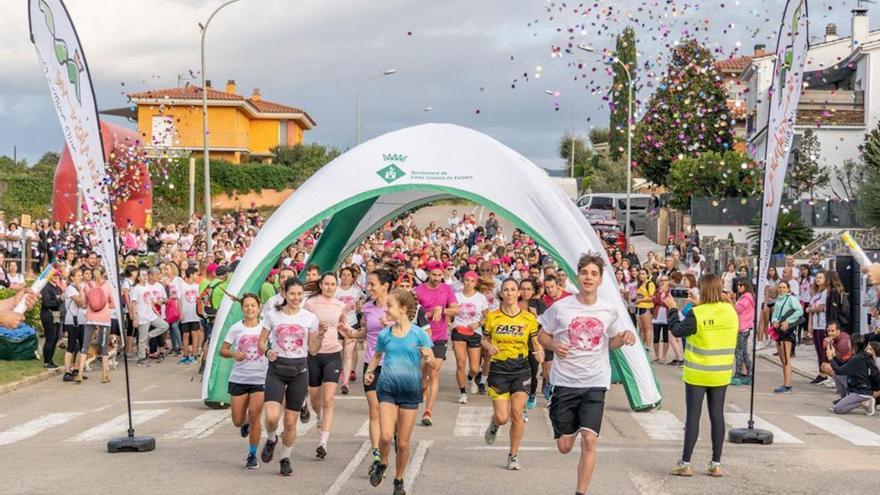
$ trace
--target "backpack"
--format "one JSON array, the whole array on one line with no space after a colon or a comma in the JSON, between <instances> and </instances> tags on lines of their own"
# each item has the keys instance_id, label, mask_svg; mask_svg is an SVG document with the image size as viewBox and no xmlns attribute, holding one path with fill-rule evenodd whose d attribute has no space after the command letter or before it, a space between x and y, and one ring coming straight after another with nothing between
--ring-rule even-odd
<instances>
[{"instance_id":1,"label":"backpack","mask_svg":"<svg viewBox=\"0 0 880 495\"><path fill-rule=\"evenodd\" d=\"M218 280L214 280L206 286L204 290L199 295L197 302L197 314L203 318L207 319L211 319L217 314L217 308L214 308L212 302L214 290L222 281Z\"/></svg>"},{"instance_id":2,"label":"backpack","mask_svg":"<svg viewBox=\"0 0 880 495\"><path fill-rule=\"evenodd\" d=\"M94 284L91 284L86 293L86 301L88 309L95 313L103 310L107 304L108 300L107 296L102 287Z\"/></svg>"},{"instance_id":3,"label":"backpack","mask_svg":"<svg viewBox=\"0 0 880 495\"><path fill-rule=\"evenodd\" d=\"M846 294L835 291L833 293L834 297L830 297L830 304L827 313L828 321L837 321L843 329L849 329L851 308Z\"/></svg>"}]
</instances>

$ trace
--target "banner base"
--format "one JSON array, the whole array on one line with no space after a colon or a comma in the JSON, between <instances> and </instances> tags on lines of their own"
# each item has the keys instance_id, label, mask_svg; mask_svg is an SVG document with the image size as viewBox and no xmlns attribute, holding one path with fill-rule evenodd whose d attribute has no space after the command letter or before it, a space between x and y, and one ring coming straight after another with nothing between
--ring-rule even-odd
<instances>
[{"instance_id":1,"label":"banner base","mask_svg":"<svg viewBox=\"0 0 880 495\"><path fill-rule=\"evenodd\" d=\"M747 428L735 428L728 431L728 438L731 443L740 444L746 443L749 444L756 444L769 445L773 443L773 433L767 430L745 427Z\"/></svg>"},{"instance_id":2,"label":"banner base","mask_svg":"<svg viewBox=\"0 0 880 495\"><path fill-rule=\"evenodd\" d=\"M111 439L106 446L109 453L138 452L149 452L155 450L156 443L154 437L144 436L125 436Z\"/></svg>"}]
</instances>

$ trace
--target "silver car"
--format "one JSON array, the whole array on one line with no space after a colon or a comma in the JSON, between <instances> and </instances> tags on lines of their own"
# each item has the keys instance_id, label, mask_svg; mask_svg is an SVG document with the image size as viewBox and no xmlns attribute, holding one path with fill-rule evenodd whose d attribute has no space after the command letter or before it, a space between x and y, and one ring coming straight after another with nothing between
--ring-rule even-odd
<instances>
[{"instance_id":1,"label":"silver car","mask_svg":"<svg viewBox=\"0 0 880 495\"><path fill-rule=\"evenodd\" d=\"M601 219L615 221L620 225L621 229L625 229L626 207L626 193L594 193L583 196L576 201L577 206L588 220L596 220ZM644 194L630 194L630 233L644 233L646 228L647 216L651 206L651 196Z\"/></svg>"}]
</instances>

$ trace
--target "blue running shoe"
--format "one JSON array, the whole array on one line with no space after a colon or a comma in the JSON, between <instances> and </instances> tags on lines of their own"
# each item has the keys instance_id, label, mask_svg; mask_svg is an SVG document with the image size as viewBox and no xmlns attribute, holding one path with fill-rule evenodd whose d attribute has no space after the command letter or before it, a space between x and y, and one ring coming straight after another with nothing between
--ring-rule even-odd
<instances>
[{"instance_id":1,"label":"blue running shoe","mask_svg":"<svg viewBox=\"0 0 880 495\"><path fill-rule=\"evenodd\" d=\"M527 405L526 404L527 409L532 409L536 406L537 400L537 399L536 395L532 394L530 394L528 398Z\"/></svg>"}]
</instances>

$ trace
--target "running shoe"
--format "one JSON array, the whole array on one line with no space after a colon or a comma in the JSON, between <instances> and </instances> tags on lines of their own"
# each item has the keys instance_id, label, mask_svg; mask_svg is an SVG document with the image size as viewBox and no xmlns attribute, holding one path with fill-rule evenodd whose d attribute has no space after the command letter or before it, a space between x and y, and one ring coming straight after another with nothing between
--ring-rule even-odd
<instances>
[{"instance_id":1,"label":"running shoe","mask_svg":"<svg viewBox=\"0 0 880 495\"><path fill-rule=\"evenodd\" d=\"M356 382L357 380L356 372L353 370L352 370L349 375L349 382Z\"/></svg>"},{"instance_id":2,"label":"running shoe","mask_svg":"<svg viewBox=\"0 0 880 495\"><path fill-rule=\"evenodd\" d=\"M749 386L750 386L752 382L750 377L742 377L741 380L742 385Z\"/></svg>"},{"instance_id":3,"label":"running shoe","mask_svg":"<svg viewBox=\"0 0 880 495\"><path fill-rule=\"evenodd\" d=\"M775 389L774 388L774 393L779 394L791 394L792 392L792 387L783 385Z\"/></svg>"},{"instance_id":4,"label":"running shoe","mask_svg":"<svg viewBox=\"0 0 880 495\"><path fill-rule=\"evenodd\" d=\"M189 363L189 357L187 356L185 356L178 360L177 364L185 364Z\"/></svg>"},{"instance_id":5,"label":"running shoe","mask_svg":"<svg viewBox=\"0 0 880 495\"><path fill-rule=\"evenodd\" d=\"M380 452L378 448L374 449L372 449L373 460L375 464L377 464L381 461L381 457Z\"/></svg>"},{"instance_id":6,"label":"running shoe","mask_svg":"<svg viewBox=\"0 0 880 495\"><path fill-rule=\"evenodd\" d=\"M342 395L348 395L349 393L349 386L345 384L344 383L341 387L340 386L341 390Z\"/></svg>"},{"instance_id":7,"label":"running shoe","mask_svg":"<svg viewBox=\"0 0 880 495\"><path fill-rule=\"evenodd\" d=\"M304 404L301 410L300 419L301 423L308 423L311 415L310 410L307 404Z\"/></svg>"},{"instance_id":8,"label":"running shoe","mask_svg":"<svg viewBox=\"0 0 880 495\"><path fill-rule=\"evenodd\" d=\"M261 458L262 462L267 464L272 461L274 455L274 451L278 440L277 434L274 440L267 439L264 445L263 449L261 453Z\"/></svg>"},{"instance_id":9,"label":"running shoe","mask_svg":"<svg viewBox=\"0 0 880 495\"><path fill-rule=\"evenodd\" d=\"M289 458L283 458L280 462L280 472L281 476L291 476L292 472L291 462Z\"/></svg>"},{"instance_id":10,"label":"running shoe","mask_svg":"<svg viewBox=\"0 0 880 495\"><path fill-rule=\"evenodd\" d=\"M513 471L517 471L522 469L521 465L519 464L518 459L516 454L509 454L507 461L507 469Z\"/></svg>"},{"instance_id":11,"label":"running shoe","mask_svg":"<svg viewBox=\"0 0 880 495\"><path fill-rule=\"evenodd\" d=\"M385 476L385 472L387 468L387 464L378 464L370 475L370 484L374 487L380 486L383 481Z\"/></svg>"},{"instance_id":12,"label":"running shoe","mask_svg":"<svg viewBox=\"0 0 880 495\"><path fill-rule=\"evenodd\" d=\"M818 375L809 383L812 384L817 384L821 383L826 380L826 377L823 377L822 375Z\"/></svg>"},{"instance_id":13,"label":"running shoe","mask_svg":"<svg viewBox=\"0 0 880 495\"><path fill-rule=\"evenodd\" d=\"M714 477L722 477L723 474L721 468L721 464L717 462L710 461L707 467L707 475Z\"/></svg>"},{"instance_id":14,"label":"running shoe","mask_svg":"<svg viewBox=\"0 0 880 495\"><path fill-rule=\"evenodd\" d=\"M487 394L487 390L486 385L482 382L481 381L478 385L478 391L479 395L485 395Z\"/></svg>"},{"instance_id":15,"label":"running shoe","mask_svg":"<svg viewBox=\"0 0 880 495\"><path fill-rule=\"evenodd\" d=\"M458 403L463 404L467 404L468 400L468 397L466 393L460 393L459 396Z\"/></svg>"},{"instance_id":16,"label":"running shoe","mask_svg":"<svg viewBox=\"0 0 880 495\"><path fill-rule=\"evenodd\" d=\"M544 397L546 401L550 401L552 390L551 386L547 383L544 387L543 392Z\"/></svg>"},{"instance_id":17,"label":"running shoe","mask_svg":"<svg viewBox=\"0 0 880 495\"><path fill-rule=\"evenodd\" d=\"M324 445L319 444L319 445L316 449L316 457L319 459L323 459L326 457L327 453L326 449Z\"/></svg>"},{"instance_id":18,"label":"running shoe","mask_svg":"<svg viewBox=\"0 0 880 495\"><path fill-rule=\"evenodd\" d=\"M471 380L470 387L470 392L473 396L479 393L479 385L476 381L475 379Z\"/></svg>"},{"instance_id":19,"label":"running shoe","mask_svg":"<svg viewBox=\"0 0 880 495\"><path fill-rule=\"evenodd\" d=\"M256 455L254 454L249 454L246 461L246 468L250 470L257 469L259 466Z\"/></svg>"},{"instance_id":20,"label":"running shoe","mask_svg":"<svg viewBox=\"0 0 880 495\"><path fill-rule=\"evenodd\" d=\"M401 479L395 479L393 483L394 483L394 486L393 495L406 495L406 491L404 489L404 481Z\"/></svg>"},{"instance_id":21,"label":"running shoe","mask_svg":"<svg viewBox=\"0 0 880 495\"><path fill-rule=\"evenodd\" d=\"M73 381L74 378L72 373L68 371L69 372L65 372L62 379L63 382L69 382Z\"/></svg>"},{"instance_id":22,"label":"running shoe","mask_svg":"<svg viewBox=\"0 0 880 495\"><path fill-rule=\"evenodd\" d=\"M733 377L730 384L734 386L739 386L743 385L741 378L737 377Z\"/></svg>"},{"instance_id":23,"label":"running shoe","mask_svg":"<svg viewBox=\"0 0 880 495\"><path fill-rule=\"evenodd\" d=\"M149 364L147 359L138 359L136 364L137 364L138 367L150 367L150 364Z\"/></svg>"},{"instance_id":24,"label":"running shoe","mask_svg":"<svg viewBox=\"0 0 880 495\"><path fill-rule=\"evenodd\" d=\"M537 400L537 398L535 394L530 394L528 398L527 405L527 409L532 409L536 406Z\"/></svg>"},{"instance_id":25,"label":"running shoe","mask_svg":"<svg viewBox=\"0 0 880 495\"><path fill-rule=\"evenodd\" d=\"M823 386L830 389L834 389L837 387L833 378L829 377L823 382L822 383Z\"/></svg>"},{"instance_id":26,"label":"running shoe","mask_svg":"<svg viewBox=\"0 0 880 495\"><path fill-rule=\"evenodd\" d=\"M676 476L689 477L693 476L693 471L690 463L679 460L673 468L671 474Z\"/></svg>"},{"instance_id":27,"label":"running shoe","mask_svg":"<svg viewBox=\"0 0 880 495\"><path fill-rule=\"evenodd\" d=\"M421 422L422 426L432 426L433 424L431 414L430 412L426 411L423 415Z\"/></svg>"},{"instance_id":28,"label":"running shoe","mask_svg":"<svg viewBox=\"0 0 880 495\"><path fill-rule=\"evenodd\" d=\"M82 384L83 382L83 375L78 373L74 375L74 382L78 384Z\"/></svg>"},{"instance_id":29,"label":"running shoe","mask_svg":"<svg viewBox=\"0 0 880 495\"><path fill-rule=\"evenodd\" d=\"M242 438L246 438L249 434L250 430L250 426L249 423L244 423L240 428L240 434Z\"/></svg>"},{"instance_id":30,"label":"running shoe","mask_svg":"<svg viewBox=\"0 0 880 495\"><path fill-rule=\"evenodd\" d=\"M498 430L498 426L496 426L491 420L485 432L484 437L486 444L491 445L495 442Z\"/></svg>"},{"instance_id":31,"label":"running shoe","mask_svg":"<svg viewBox=\"0 0 880 495\"><path fill-rule=\"evenodd\" d=\"M874 397L870 397L870 398L863 402L861 406L865 409L866 416L872 416L875 414L876 404L876 400Z\"/></svg>"}]
</instances>

